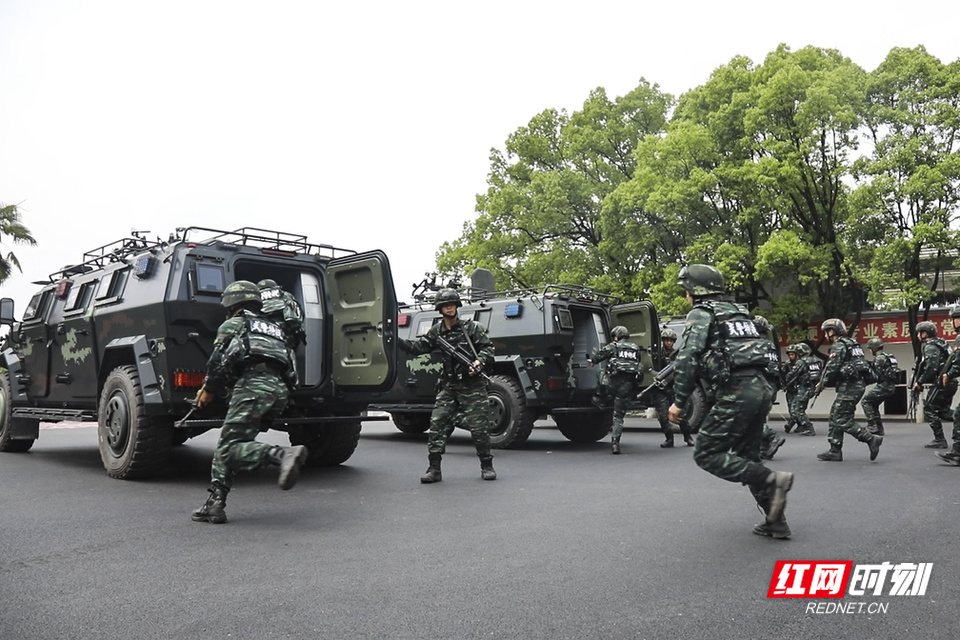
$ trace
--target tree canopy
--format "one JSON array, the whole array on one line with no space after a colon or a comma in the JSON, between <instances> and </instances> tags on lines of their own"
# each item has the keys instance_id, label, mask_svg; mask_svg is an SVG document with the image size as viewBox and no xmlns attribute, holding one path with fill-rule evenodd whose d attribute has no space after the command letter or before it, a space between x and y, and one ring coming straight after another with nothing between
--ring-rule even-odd
<instances>
[{"instance_id":1,"label":"tree canopy","mask_svg":"<svg viewBox=\"0 0 960 640\"><path fill-rule=\"evenodd\" d=\"M739 55L715 70L704 84L675 99L644 79L627 95L611 100L601 87L592 91L578 112L546 109L508 137L503 150L491 150L488 190L477 197L476 218L465 225L462 236L440 248L437 268L443 273L466 273L479 266L492 270L502 288L570 281L629 299L650 298L663 313L681 313L688 307L675 276L683 263L715 263L725 276L730 293L778 324L791 324L805 332L805 322L816 315L846 317L869 308L906 308L915 320L922 306L958 295L942 290L943 271L955 268L960 170L957 136L960 125L960 61L944 65L922 47L892 49L879 67L869 73L837 51L809 46L794 52L782 44L759 64Z\"/></svg>"},{"instance_id":2,"label":"tree canopy","mask_svg":"<svg viewBox=\"0 0 960 640\"><path fill-rule=\"evenodd\" d=\"M36 242L28 228L22 223L20 211L16 205L7 205L0 202L0 244L5 244L8 238L15 244L35 246ZM19 261L13 251L9 251L4 255L0 255L0 285L10 277L14 267L18 270L22 270Z\"/></svg>"}]
</instances>

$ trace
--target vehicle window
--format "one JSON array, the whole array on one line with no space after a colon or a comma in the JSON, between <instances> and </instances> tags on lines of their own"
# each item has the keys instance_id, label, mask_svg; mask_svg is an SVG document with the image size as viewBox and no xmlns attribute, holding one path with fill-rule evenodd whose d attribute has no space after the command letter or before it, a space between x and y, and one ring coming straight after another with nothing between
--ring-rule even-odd
<instances>
[{"instance_id":1,"label":"vehicle window","mask_svg":"<svg viewBox=\"0 0 960 640\"><path fill-rule=\"evenodd\" d=\"M571 330L574 326L573 319L569 309L565 308L557 308L557 313L556 318L559 328L565 330Z\"/></svg>"},{"instance_id":2,"label":"vehicle window","mask_svg":"<svg viewBox=\"0 0 960 640\"><path fill-rule=\"evenodd\" d=\"M24 313L23 320L27 321L38 318L42 318L46 314L53 296L53 290L49 289L36 294L32 297Z\"/></svg>"},{"instance_id":3,"label":"vehicle window","mask_svg":"<svg viewBox=\"0 0 960 640\"><path fill-rule=\"evenodd\" d=\"M418 321L417 327L415 335L417 337L424 335L434 323L441 319L438 317L427 317L425 318L420 318Z\"/></svg>"},{"instance_id":4,"label":"vehicle window","mask_svg":"<svg viewBox=\"0 0 960 640\"><path fill-rule=\"evenodd\" d=\"M492 315L492 309L487 308L477 311L475 320L486 330L489 330L490 323Z\"/></svg>"},{"instance_id":5,"label":"vehicle window","mask_svg":"<svg viewBox=\"0 0 960 640\"><path fill-rule=\"evenodd\" d=\"M112 303L118 301L125 287L130 272L129 268L115 271L108 277L106 277L99 282L96 295L96 304L100 305Z\"/></svg>"},{"instance_id":6,"label":"vehicle window","mask_svg":"<svg viewBox=\"0 0 960 640\"><path fill-rule=\"evenodd\" d=\"M221 294L225 286L224 272L221 266L202 264L196 264L196 270L197 279L196 281L197 293L204 293Z\"/></svg>"},{"instance_id":7,"label":"vehicle window","mask_svg":"<svg viewBox=\"0 0 960 640\"><path fill-rule=\"evenodd\" d=\"M98 281L90 281L74 287L71 291L64 307L64 312L68 313L72 311L79 312L85 309L88 305L98 284Z\"/></svg>"}]
</instances>

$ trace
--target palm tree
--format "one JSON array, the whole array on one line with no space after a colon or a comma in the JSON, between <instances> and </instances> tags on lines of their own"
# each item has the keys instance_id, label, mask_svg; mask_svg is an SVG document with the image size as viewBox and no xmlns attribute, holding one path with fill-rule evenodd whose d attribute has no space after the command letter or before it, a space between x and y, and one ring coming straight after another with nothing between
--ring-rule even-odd
<instances>
[{"instance_id":1,"label":"palm tree","mask_svg":"<svg viewBox=\"0 0 960 640\"><path fill-rule=\"evenodd\" d=\"M7 205L0 202L0 244L3 244L6 238L11 238L15 244L34 246L37 244L30 231L22 224L21 217L17 205ZM6 255L0 255L0 284L7 280L11 274L12 268L15 267L22 272L21 266L15 254L11 251Z\"/></svg>"}]
</instances>

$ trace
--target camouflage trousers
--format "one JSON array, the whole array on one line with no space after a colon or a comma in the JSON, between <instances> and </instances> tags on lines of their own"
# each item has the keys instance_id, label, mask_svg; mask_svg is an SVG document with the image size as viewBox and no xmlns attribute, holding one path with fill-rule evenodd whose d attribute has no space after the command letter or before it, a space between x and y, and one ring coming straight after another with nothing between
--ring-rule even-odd
<instances>
[{"instance_id":1,"label":"camouflage trousers","mask_svg":"<svg viewBox=\"0 0 960 640\"><path fill-rule=\"evenodd\" d=\"M287 385L272 373L247 371L243 374L234 386L229 399L229 404L211 466L211 481L230 488L237 472L255 470L265 465L270 451L275 446L255 441L257 434L282 412L287 403L289 392Z\"/></svg>"},{"instance_id":2,"label":"camouflage trousers","mask_svg":"<svg viewBox=\"0 0 960 640\"><path fill-rule=\"evenodd\" d=\"M635 392L635 384L636 378L634 374L629 374L615 374L610 377L609 389L614 398L613 415L611 430L613 438L618 439L622 436L623 424L628 406Z\"/></svg>"},{"instance_id":3,"label":"camouflage trousers","mask_svg":"<svg viewBox=\"0 0 960 640\"><path fill-rule=\"evenodd\" d=\"M717 391L715 401L704 418L697 437L693 456L698 466L719 478L732 482L739 482L748 486L758 504L766 511L770 505L765 482L772 471L760 463L761 442L764 425L773 402L775 387L763 374L758 372L733 377Z\"/></svg>"},{"instance_id":4,"label":"camouflage trousers","mask_svg":"<svg viewBox=\"0 0 960 640\"><path fill-rule=\"evenodd\" d=\"M814 391L814 387L802 387L795 392L792 396L788 393L788 408L789 416L795 423L799 431L804 431L813 428L812 421L807 415L806 411Z\"/></svg>"},{"instance_id":5,"label":"camouflage trousers","mask_svg":"<svg viewBox=\"0 0 960 640\"><path fill-rule=\"evenodd\" d=\"M930 388L924 400L923 407L923 419L928 422L934 434L938 439L943 437L943 422L951 420L952 414L950 407L957 390L957 381L950 381L946 387L940 389ZM933 400L929 399L936 389L937 392Z\"/></svg>"},{"instance_id":6,"label":"camouflage trousers","mask_svg":"<svg viewBox=\"0 0 960 640\"><path fill-rule=\"evenodd\" d=\"M863 442L871 436L870 432L864 427L856 422L854 418L857 405L864 393L865 384L860 378L841 381L836 388L837 395L831 407L829 415L828 440L831 446L842 448L844 433L848 433Z\"/></svg>"},{"instance_id":7,"label":"camouflage trousers","mask_svg":"<svg viewBox=\"0 0 960 640\"><path fill-rule=\"evenodd\" d=\"M648 392L652 397L651 405L655 408L660 428L668 440L672 440L673 436L673 426L668 419L668 415L669 407L674 403L674 398L672 387L665 389L655 389ZM684 437L691 435L693 431L690 427L685 418L683 418L679 426L680 430Z\"/></svg>"},{"instance_id":8,"label":"camouflage trousers","mask_svg":"<svg viewBox=\"0 0 960 640\"><path fill-rule=\"evenodd\" d=\"M469 430L478 456L485 457L490 455L490 438L491 414L486 383L482 377L455 383L444 384L436 397L435 406L431 414L428 438L428 452L443 454L449 437L456 426Z\"/></svg>"},{"instance_id":9,"label":"camouflage trousers","mask_svg":"<svg viewBox=\"0 0 960 640\"><path fill-rule=\"evenodd\" d=\"M868 425L877 425L881 424L881 415L879 409L879 405L894 394L896 387L893 383L885 383L881 384L877 384L864 394L863 398L860 405L863 409L865 416Z\"/></svg>"}]
</instances>

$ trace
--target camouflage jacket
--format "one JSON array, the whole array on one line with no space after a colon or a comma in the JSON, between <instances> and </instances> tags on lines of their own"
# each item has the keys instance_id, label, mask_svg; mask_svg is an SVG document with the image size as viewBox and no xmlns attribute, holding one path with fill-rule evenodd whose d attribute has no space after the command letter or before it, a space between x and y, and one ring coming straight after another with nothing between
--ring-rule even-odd
<instances>
[{"instance_id":1,"label":"camouflage jacket","mask_svg":"<svg viewBox=\"0 0 960 640\"><path fill-rule=\"evenodd\" d=\"M897 359L893 356L882 351L878 351L875 356L871 364L875 371L878 379L878 386L889 388L896 386L900 378L900 368Z\"/></svg>"},{"instance_id":2,"label":"camouflage jacket","mask_svg":"<svg viewBox=\"0 0 960 640\"><path fill-rule=\"evenodd\" d=\"M247 368L263 363L272 372L285 381L294 369L284 341L285 335L280 327L262 316L246 310L223 321L218 329L212 352L207 364L204 386L208 391L217 395L224 395L236 382Z\"/></svg>"},{"instance_id":3,"label":"camouflage jacket","mask_svg":"<svg viewBox=\"0 0 960 640\"><path fill-rule=\"evenodd\" d=\"M839 336L829 350L829 357L824 367L821 380L828 385L838 384L845 381L862 380L865 371L870 370L870 366L866 359L861 346L852 338L845 336Z\"/></svg>"},{"instance_id":4,"label":"camouflage jacket","mask_svg":"<svg viewBox=\"0 0 960 640\"><path fill-rule=\"evenodd\" d=\"M300 343L306 344L306 337L303 327L303 312L295 297L290 293L279 287L271 287L260 290L262 303L261 314L270 319L282 327L286 336L287 345L295 350Z\"/></svg>"},{"instance_id":5,"label":"camouflage jacket","mask_svg":"<svg viewBox=\"0 0 960 640\"><path fill-rule=\"evenodd\" d=\"M437 343L440 336L455 346L462 345L464 353L473 360L474 349L477 358L485 368L491 367L494 361L494 347L482 325L474 321L459 319L449 330L442 320L432 325L425 334L414 340L400 339L398 345L402 350L416 355L434 352L440 356L442 363L441 380L445 382L455 382L471 377L469 371L457 358L442 351ZM479 376L471 376L481 379Z\"/></svg>"},{"instance_id":6,"label":"camouflage jacket","mask_svg":"<svg viewBox=\"0 0 960 640\"><path fill-rule=\"evenodd\" d=\"M922 356L917 375L916 382L920 384L931 384L939 381L940 373L949 356L949 350L944 339L939 337L928 339L923 343Z\"/></svg>"}]
</instances>

